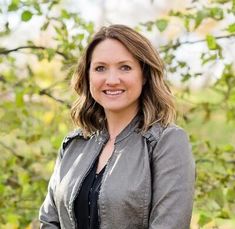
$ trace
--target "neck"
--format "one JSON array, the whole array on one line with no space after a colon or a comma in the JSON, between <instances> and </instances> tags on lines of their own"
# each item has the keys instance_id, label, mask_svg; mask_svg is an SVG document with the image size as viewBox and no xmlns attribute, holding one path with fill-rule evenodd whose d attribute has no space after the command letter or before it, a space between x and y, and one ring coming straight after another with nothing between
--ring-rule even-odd
<instances>
[{"instance_id":1,"label":"neck","mask_svg":"<svg viewBox=\"0 0 235 229\"><path fill-rule=\"evenodd\" d=\"M131 121L135 116L137 113L137 112L130 114L125 114L111 113L107 112L106 114L107 122L108 131L110 136L110 141L114 141L117 136Z\"/></svg>"}]
</instances>

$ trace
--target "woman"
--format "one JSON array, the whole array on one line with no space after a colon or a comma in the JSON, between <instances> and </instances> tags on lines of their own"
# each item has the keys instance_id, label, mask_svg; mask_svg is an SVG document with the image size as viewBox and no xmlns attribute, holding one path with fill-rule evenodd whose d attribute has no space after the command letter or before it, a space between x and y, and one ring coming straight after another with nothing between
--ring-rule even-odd
<instances>
[{"instance_id":1,"label":"woman","mask_svg":"<svg viewBox=\"0 0 235 229\"><path fill-rule=\"evenodd\" d=\"M163 79L163 65L158 54L147 39L140 34L128 27L121 25L113 25L103 28L95 34L80 61L72 83L79 96L73 107L71 112L73 120L81 129L67 136L62 144L53 174L50 180L47 196L40 210L41 228L73 228L84 229L88 228L117 229L189 229L192 210L194 188L195 168L187 136L183 130L172 123L174 119L175 112L171 94Z\"/></svg>"}]
</instances>

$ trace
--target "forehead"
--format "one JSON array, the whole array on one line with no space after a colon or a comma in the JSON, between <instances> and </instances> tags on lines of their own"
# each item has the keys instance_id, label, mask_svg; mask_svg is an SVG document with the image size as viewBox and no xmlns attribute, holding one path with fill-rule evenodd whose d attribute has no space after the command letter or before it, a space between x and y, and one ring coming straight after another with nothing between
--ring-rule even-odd
<instances>
[{"instance_id":1,"label":"forehead","mask_svg":"<svg viewBox=\"0 0 235 229\"><path fill-rule=\"evenodd\" d=\"M136 59L128 49L119 41L115 39L104 39L106 40L102 41L98 44L97 44L92 53L91 60L92 62L96 61L115 60L119 61L123 59L136 60Z\"/></svg>"}]
</instances>

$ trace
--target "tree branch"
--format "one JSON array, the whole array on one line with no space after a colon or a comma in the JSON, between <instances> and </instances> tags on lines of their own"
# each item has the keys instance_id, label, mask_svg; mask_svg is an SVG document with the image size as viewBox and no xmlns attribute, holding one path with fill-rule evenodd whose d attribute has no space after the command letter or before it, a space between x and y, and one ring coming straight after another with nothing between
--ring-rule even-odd
<instances>
[{"instance_id":1,"label":"tree branch","mask_svg":"<svg viewBox=\"0 0 235 229\"><path fill-rule=\"evenodd\" d=\"M51 89L58 84L62 82L63 81L58 81L48 87L40 90L38 94L41 95L45 95L54 100L57 102L58 102L65 105L66 107L70 109L71 107L71 105L67 102L58 98L54 97L51 93L49 93L50 88ZM0 92L0 97L2 97L6 95L12 91L13 91L16 86L18 85L23 86L20 84L28 79L22 79L16 82L16 83L12 85L10 90L2 92L1 94ZM4 77L0 75L0 82L2 81L3 83L7 83L7 82ZM0 141L0 145L2 144Z\"/></svg>"},{"instance_id":2,"label":"tree branch","mask_svg":"<svg viewBox=\"0 0 235 229\"><path fill-rule=\"evenodd\" d=\"M5 144L4 142L0 141L0 145L1 145L6 149L10 151L13 155L21 160L23 159L23 156L17 154L17 152L12 148Z\"/></svg>"},{"instance_id":3,"label":"tree branch","mask_svg":"<svg viewBox=\"0 0 235 229\"><path fill-rule=\"evenodd\" d=\"M14 52L24 49L34 49L45 50L49 48L42 46L35 46L31 45L29 46L22 46L12 49L7 49L1 50L0 48L0 55L6 55L12 52ZM59 51L55 50L56 53L61 56L65 59L68 59L68 56L65 54Z\"/></svg>"},{"instance_id":4,"label":"tree branch","mask_svg":"<svg viewBox=\"0 0 235 229\"><path fill-rule=\"evenodd\" d=\"M180 42L178 43L180 47L180 45L188 44L192 44L204 42L207 40L204 39L200 39L202 40L188 41ZM215 37L216 41L217 40L229 38L235 38L235 34L228 34L230 35L216 36Z\"/></svg>"},{"instance_id":5,"label":"tree branch","mask_svg":"<svg viewBox=\"0 0 235 229\"><path fill-rule=\"evenodd\" d=\"M39 95L45 95L58 102L62 104L66 105L66 107L70 109L71 107L71 105L65 101L55 97L46 90L44 89L40 91L39 90Z\"/></svg>"},{"instance_id":6,"label":"tree branch","mask_svg":"<svg viewBox=\"0 0 235 229\"><path fill-rule=\"evenodd\" d=\"M172 49L174 50L180 47L181 46L189 44L193 44L206 42L206 39L199 39L201 40L187 41L180 41L178 40L173 42L172 40L172 43L160 46L160 48L159 52L162 53L163 53L167 50L171 50ZM235 34L228 34L230 35L216 36L215 35L215 39L218 40L222 39L235 38Z\"/></svg>"}]
</instances>

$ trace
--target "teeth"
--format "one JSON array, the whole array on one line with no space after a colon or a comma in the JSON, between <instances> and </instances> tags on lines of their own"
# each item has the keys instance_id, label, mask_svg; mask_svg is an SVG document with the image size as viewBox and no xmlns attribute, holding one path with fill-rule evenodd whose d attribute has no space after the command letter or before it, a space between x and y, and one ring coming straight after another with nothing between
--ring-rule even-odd
<instances>
[{"instance_id":1,"label":"teeth","mask_svg":"<svg viewBox=\"0 0 235 229\"><path fill-rule=\"evenodd\" d=\"M122 93L124 91L120 90L115 91L105 90L105 94L112 95L117 95Z\"/></svg>"}]
</instances>

